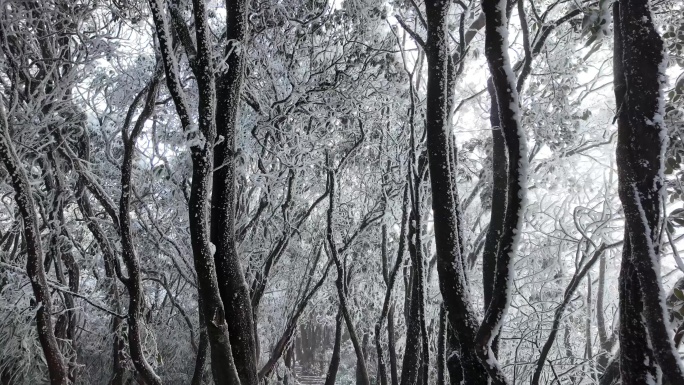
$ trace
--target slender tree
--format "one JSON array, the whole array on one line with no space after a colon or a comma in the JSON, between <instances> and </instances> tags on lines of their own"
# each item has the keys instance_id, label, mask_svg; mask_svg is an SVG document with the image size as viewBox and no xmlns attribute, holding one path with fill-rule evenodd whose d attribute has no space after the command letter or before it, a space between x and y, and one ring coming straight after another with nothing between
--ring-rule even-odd
<instances>
[{"instance_id":1,"label":"slender tree","mask_svg":"<svg viewBox=\"0 0 684 385\"><path fill-rule=\"evenodd\" d=\"M215 113L216 109L216 93L213 57L209 35L205 5L202 0L193 1L197 45L196 74L200 95L198 111L199 117L199 127L195 129L185 92L181 85L178 64L170 39L169 27L165 14L163 3L159 0L151 0L150 4L165 70L167 87L172 97L185 134L194 140L191 150L193 170L189 203L191 240L198 280L199 294L202 298L204 318L206 324L210 347L213 378L217 384L241 384L241 379L234 360L230 337L229 323L221 297L214 258L217 245L211 242L209 225L210 219L208 210L212 172L214 167L213 150L216 133Z\"/></svg>"},{"instance_id":2,"label":"slender tree","mask_svg":"<svg viewBox=\"0 0 684 385\"><path fill-rule=\"evenodd\" d=\"M236 141L246 56L244 52L247 42L249 0L225 0L225 7L227 12L225 44L222 53L224 70L215 72L215 106L206 108L215 108L216 113L215 118L217 140L213 150L215 169L212 176L211 215L211 241L215 247L214 259L221 296L226 313L230 335L230 342L235 351L235 363L243 385L256 385L258 381L257 369L256 342L252 305L250 299L250 293L237 252L235 224L236 181ZM204 30L204 37L209 45L208 31ZM198 32L198 48L201 39ZM209 46L206 54L211 55Z\"/></svg>"},{"instance_id":3,"label":"slender tree","mask_svg":"<svg viewBox=\"0 0 684 385\"><path fill-rule=\"evenodd\" d=\"M26 271L29 277L35 298L36 314L36 325L40 342L47 362L51 385L69 385L67 366L55 337L52 315L52 300L43 264L44 260L43 249L32 189L24 167L20 161L12 142L4 103L0 103L0 158L8 171L15 194L15 198L22 220L23 226L22 230L26 246Z\"/></svg>"},{"instance_id":4,"label":"slender tree","mask_svg":"<svg viewBox=\"0 0 684 385\"><path fill-rule=\"evenodd\" d=\"M442 0L429 0L425 3L427 19L427 38L425 48L428 67L426 125L428 154L434 218L435 243L437 251L437 269L439 274L440 288L450 323L457 336L460 348L459 357L464 376L471 384L486 384L487 376L476 355L475 342L478 324L472 305L459 243L458 218L458 198L452 185L451 167L448 167L450 154L449 137L446 129L449 112L448 100L449 96L447 77L449 62L449 49L446 30L449 2Z\"/></svg>"}]
</instances>

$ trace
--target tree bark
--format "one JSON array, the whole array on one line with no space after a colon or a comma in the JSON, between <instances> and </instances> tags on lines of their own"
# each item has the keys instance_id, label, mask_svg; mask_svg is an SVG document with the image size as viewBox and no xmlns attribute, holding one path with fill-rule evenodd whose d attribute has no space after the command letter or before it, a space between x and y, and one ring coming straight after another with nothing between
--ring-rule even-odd
<instances>
[{"instance_id":1,"label":"tree bark","mask_svg":"<svg viewBox=\"0 0 684 385\"><path fill-rule=\"evenodd\" d=\"M389 368L390 374L391 385L398 385L399 383L398 363L397 356L395 338L395 331L394 318L395 306L396 305L392 304L389 310L387 318L387 323L388 347L390 364Z\"/></svg>"},{"instance_id":2,"label":"tree bark","mask_svg":"<svg viewBox=\"0 0 684 385\"><path fill-rule=\"evenodd\" d=\"M195 74L199 90L199 132L194 130L185 93L181 85L177 59L171 56L174 51L169 38L168 25L161 0L149 0L166 75L166 82L185 133L193 139L198 139L191 147L191 156L193 165L190 198L188 203L190 235L197 276L199 295L202 299L202 307L210 348L212 371L214 382L218 385L248 385L241 382L233 355L227 318L220 292L214 255L219 245L210 242L209 214L207 208L210 200L211 178L214 166L213 148L216 137L216 122L214 115L216 108L216 89L214 80L215 76L204 2L200 0L193 0L197 46L197 57L196 62L198 70ZM246 334L252 334L251 325ZM251 308L247 310L251 318Z\"/></svg>"},{"instance_id":3,"label":"tree bark","mask_svg":"<svg viewBox=\"0 0 684 385\"><path fill-rule=\"evenodd\" d=\"M291 341L288 347L285 357L285 361L286 371L284 378L283 385L290 385L290 379L294 377L295 364L294 349L294 345Z\"/></svg>"},{"instance_id":4,"label":"tree bark","mask_svg":"<svg viewBox=\"0 0 684 385\"><path fill-rule=\"evenodd\" d=\"M619 360L621 383L625 385L631 385L655 383L657 375L657 367L648 340L647 329L642 317L643 307L643 301L640 294L639 282L633 265L629 263L622 263L619 280L619 312L620 326L619 339L620 343ZM625 244L623 248L623 259L628 259L631 252L628 234L625 230Z\"/></svg>"},{"instance_id":5,"label":"tree bark","mask_svg":"<svg viewBox=\"0 0 684 385\"><path fill-rule=\"evenodd\" d=\"M129 296L128 317L127 315L129 348L131 359L138 373L151 385L161 385L161 380L145 357L142 338L144 299L139 259L137 255L131 230L130 203L132 192L132 182L133 162L135 155L137 138L142 131L144 124L153 114L160 78L155 74L153 78L143 91L146 95L143 109L130 134L128 130L129 118L122 129L122 136L124 151L121 169L121 193L119 207L119 217L121 233L121 239L122 257L127 269L128 278L122 282L128 290ZM129 117L137 108L137 101L134 101L129 110Z\"/></svg>"},{"instance_id":6,"label":"tree bark","mask_svg":"<svg viewBox=\"0 0 684 385\"><path fill-rule=\"evenodd\" d=\"M449 375L449 383L452 385L461 385L464 380L464 376L460 358L459 356L460 352L460 345L456 334L448 322L447 323L447 335L446 333L447 341L447 351L446 364Z\"/></svg>"},{"instance_id":7,"label":"tree bark","mask_svg":"<svg viewBox=\"0 0 684 385\"><path fill-rule=\"evenodd\" d=\"M446 313L444 307L440 307L439 320L439 326L437 346L437 385L446 385L446 355L447 331L448 329Z\"/></svg>"},{"instance_id":8,"label":"tree bark","mask_svg":"<svg viewBox=\"0 0 684 385\"><path fill-rule=\"evenodd\" d=\"M605 284L606 264L606 257L602 254L599 261L599 271L597 292L596 305L596 319L598 334L601 350L597 359L597 363L600 371L604 373L607 369L613 344L613 338L608 338L607 333L604 315L604 298L605 292L604 288Z\"/></svg>"},{"instance_id":9,"label":"tree bark","mask_svg":"<svg viewBox=\"0 0 684 385\"><path fill-rule=\"evenodd\" d=\"M231 344L235 352L234 357L236 366L242 385L258 385L256 347L256 337L254 331L254 320L249 288L245 279L235 243L235 167L236 142L243 75L246 55L242 54L247 38L247 16L249 9L250 0L226 0L225 4L227 12L226 45L224 52L226 70L216 75L216 118L217 140L214 150L214 162L216 169L213 174L213 184L211 200L211 239L216 249L214 256L220 292L228 323Z\"/></svg>"},{"instance_id":10,"label":"tree bark","mask_svg":"<svg viewBox=\"0 0 684 385\"><path fill-rule=\"evenodd\" d=\"M477 337L478 345L478 356L490 375L493 384L502 385L508 383L497 362L491 345L498 335L511 297L511 285L514 278L513 263L522 229L523 213L525 206L527 161L525 134L521 126L518 94L515 76L508 55L507 26L508 28L506 2L491 0L482 0L482 8L486 18L485 37L485 51L494 88L499 112L499 121L508 154L506 201L504 223L499 239L493 292Z\"/></svg>"},{"instance_id":11,"label":"tree bark","mask_svg":"<svg viewBox=\"0 0 684 385\"><path fill-rule=\"evenodd\" d=\"M121 301L117 281L117 273L121 274L118 260L114 253L105 233L95 218L87 188L89 184L81 169L77 185L78 205L88 228L100 249L104 263L106 284L109 288L109 302L117 313L121 313ZM125 371L124 362L124 340L120 334L122 319L114 315L111 320L112 344L112 374L109 385L123 385ZM84 126L84 132L79 140L78 153L78 158L87 164L90 163L90 140ZM114 227L118 227L118 216ZM62 149L67 147L62 145ZM60 138L59 142L63 142Z\"/></svg>"},{"instance_id":12,"label":"tree bark","mask_svg":"<svg viewBox=\"0 0 684 385\"><path fill-rule=\"evenodd\" d=\"M366 384L364 377L363 370L364 366L360 365L360 362L357 358L356 375L356 385L362 385ZM369 333L364 333L362 341L362 350L364 361L368 358L368 349L370 338Z\"/></svg>"},{"instance_id":13,"label":"tree bark","mask_svg":"<svg viewBox=\"0 0 684 385\"><path fill-rule=\"evenodd\" d=\"M621 367L623 383L636 383L637 379L651 376L651 370L636 361L649 353L646 346L652 347L652 353L665 378L674 384L684 383L684 369L673 342L673 335L664 301L665 295L661 284L659 255L662 197L664 178L664 158L667 134L664 124L664 102L660 93L665 69L663 65L663 42L654 26L647 0L623 0L614 4L615 30L614 78L616 102L618 109L618 139L616 153L618 173L618 190L625 214L626 240L630 246L623 251L620 311L626 314L620 317ZM635 335L632 331L642 331L644 326L651 344L644 344L642 339L646 334Z\"/></svg>"},{"instance_id":14,"label":"tree bark","mask_svg":"<svg viewBox=\"0 0 684 385\"><path fill-rule=\"evenodd\" d=\"M15 200L23 222L23 233L26 246L26 270L29 277L37 305L36 310L36 320L38 336L47 364L51 385L69 385L67 366L54 334L52 318L52 301L43 264L43 252L35 206L29 181L25 170L20 161L10 137L9 127L4 105L0 102L0 159L4 164L10 177L10 181L15 193Z\"/></svg>"},{"instance_id":15,"label":"tree bark","mask_svg":"<svg viewBox=\"0 0 684 385\"><path fill-rule=\"evenodd\" d=\"M523 212L525 205L527 161L525 134L521 126L519 109L520 107L515 76L507 53L508 43L504 30L508 27L506 3L494 0L482 0L482 8L486 18L485 37L485 51L493 84L496 92L500 126L504 136L508 159L505 219L498 246L493 295L487 306L487 310L478 334L478 354L482 363L486 368L494 384L506 384L507 380L496 361L496 357L491 349L492 343L499 334L505 312L510 302L512 280L514 279L513 262L522 230Z\"/></svg>"},{"instance_id":16,"label":"tree bark","mask_svg":"<svg viewBox=\"0 0 684 385\"><path fill-rule=\"evenodd\" d=\"M504 231L504 225L507 205L508 165L508 158L503 130L501 126L496 91L491 76L486 83L490 97L490 121L492 133L492 147L491 151L492 173L492 193L491 198L490 221L485 240L482 257L483 291L485 312L494 295L494 285L497 262L500 258L499 241ZM494 356L498 355L498 336L494 337L491 347Z\"/></svg>"},{"instance_id":17,"label":"tree bark","mask_svg":"<svg viewBox=\"0 0 684 385\"><path fill-rule=\"evenodd\" d=\"M478 324L471 302L459 244L458 209L459 201L452 184L451 171L456 165L449 165L450 151L448 132L448 75L449 57L446 29L449 2L445 0L429 0L425 2L427 20L427 39L425 48L428 67L426 124L430 176L434 217L434 227L437 258L437 268L444 305L448 312L449 321L459 340L460 363L463 368L464 376L469 384L487 384L487 375L475 354L475 340Z\"/></svg>"},{"instance_id":18,"label":"tree bark","mask_svg":"<svg viewBox=\"0 0 684 385\"><path fill-rule=\"evenodd\" d=\"M325 385L335 385L336 381L337 374L339 367L341 355L341 342L343 323L343 319L341 305L338 309L338 313L336 318L335 335L333 350L326 377L325 381Z\"/></svg>"},{"instance_id":19,"label":"tree bark","mask_svg":"<svg viewBox=\"0 0 684 385\"><path fill-rule=\"evenodd\" d=\"M408 187L405 185L402 204L403 209L402 214L398 250L394 265L389 273L385 274L387 286L381 314L375 326L375 337L378 365L379 384L383 385L387 385L387 370L383 350L381 344L381 332L385 317L387 317L388 327L388 347L390 358L390 367L392 382L393 385L397 385L396 364L396 355L394 343L394 337L393 310L393 305L390 305L394 285L399 270L403 262L406 239L406 230L408 218ZM387 254L384 248L386 247L386 230L383 228L383 254Z\"/></svg>"},{"instance_id":20,"label":"tree bark","mask_svg":"<svg viewBox=\"0 0 684 385\"><path fill-rule=\"evenodd\" d=\"M415 256L411 256L414 263L412 270L413 283L410 290L411 304L409 311L408 322L406 326L406 339L404 355L402 365L401 380L400 385L415 385L418 378L422 344L420 322L420 305L421 299L416 266L415 265ZM415 244L409 241L410 254L415 254ZM410 233L416 231L413 228ZM409 237L414 234L409 234Z\"/></svg>"},{"instance_id":21,"label":"tree bark","mask_svg":"<svg viewBox=\"0 0 684 385\"><path fill-rule=\"evenodd\" d=\"M51 260L55 267L55 276L60 284L69 288L70 292L77 293L79 285L79 272L71 254L63 249L61 237L67 237L67 231L65 227L64 206L64 176L59 162L53 149L49 149L46 161L41 161L43 171L43 178L46 190L50 192L53 197L45 202L46 210L49 206L48 225L50 229L50 235L48 251L44 265L47 273L49 270L49 263ZM65 311L58 316L55 326L55 337L61 341L60 345L72 352L68 364L68 380L74 384L77 370L76 364L77 358L75 343L76 315L74 298L72 293L62 293ZM68 271L65 275L65 266Z\"/></svg>"},{"instance_id":22,"label":"tree bark","mask_svg":"<svg viewBox=\"0 0 684 385\"><path fill-rule=\"evenodd\" d=\"M358 338L349 309L346 296L345 268L340 260L336 243L334 239L333 225L335 188L335 173L329 170L328 175L329 197L329 207L327 211L327 225L326 236L329 249L337 271L336 286L340 304L340 309L344 318L347 329L355 351L359 373L360 381L361 385L370 385L370 381L361 343Z\"/></svg>"},{"instance_id":23,"label":"tree bark","mask_svg":"<svg viewBox=\"0 0 684 385\"><path fill-rule=\"evenodd\" d=\"M199 337L199 342L195 360L195 365L191 382L191 385L201 385L203 381L206 362L207 360L207 355L209 348L209 343L206 323L204 318L202 298L198 299L200 309L199 314L199 326L200 330Z\"/></svg>"}]
</instances>

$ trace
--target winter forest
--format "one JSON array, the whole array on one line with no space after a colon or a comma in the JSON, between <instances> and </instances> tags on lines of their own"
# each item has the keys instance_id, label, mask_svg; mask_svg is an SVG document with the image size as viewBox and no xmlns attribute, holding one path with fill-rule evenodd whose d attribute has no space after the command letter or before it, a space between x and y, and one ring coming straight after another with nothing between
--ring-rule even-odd
<instances>
[{"instance_id":1,"label":"winter forest","mask_svg":"<svg viewBox=\"0 0 684 385\"><path fill-rule=\"evenodd\" d=\"M0 385L159 385L163 384L268 385L684 385L684 380L684 175L684 2L671 0L0 0Z\"/></svg>"}]
</instances>

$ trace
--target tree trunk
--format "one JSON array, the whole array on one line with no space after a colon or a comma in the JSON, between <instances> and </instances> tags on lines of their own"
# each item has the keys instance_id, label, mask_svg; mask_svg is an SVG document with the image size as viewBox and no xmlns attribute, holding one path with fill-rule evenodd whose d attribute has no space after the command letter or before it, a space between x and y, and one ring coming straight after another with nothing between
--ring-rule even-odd
<instances>
[{"instance_id":1,"label":"tree trunk","mask_svg":"<svg viewBox=\"0 0 684 385\"><path fill-rule=\"evenodd\" d=\"M486 83L490 97L490 121L492 133L492 147L491 151L492 173L492 185L490 219L487 231L482 255L483 287L485 310L493 297L496 266L500 254L499 241L503 233L506 210L506 203L508 179L507 169L508 163L506 144L500 121L496 91L491 76ZM491 348L494 355L498 355L498 335L492 340Z\"/></svg>"},{"instance_id":2,"label":"tree trunk","mask_svg":"<svg viewBox=\"0 0 684 385\"><path fill-rule=\"evenodd\" d=\"M446 348L447 330L448 330L446 314L443 306L440 307L439 320L439 326L437 346L437 385L446 385Z\"/></svg>"},{"instance_id":3,"label":"tree trunk","mask_svg":"<svg viewBox=\"0 0 684 385\"><path fill-rule=\"evenodd\" d=\"M606 259L605 255L601 255L599 263L599 271L597 292L596 305L596 321L601 350L597 359L597 364L600 372L605 372L608 367L611 352L613 344L613 338L608 339L604 316L604 298L605 292L604 288L605 284L606 264Z\"/></svg>"},{"instance_id":4,"label":"tree trunk","mask_svg":"<svg viewBox=\"0 0 684 385\"><path fill-rule=\"evenodd\" d=\"M290 385L291 381L290 380L293 376L295 368L294 351L294 345L291 341L288 347L285 357L285 361L286 371L283 384L286 385Z\"/></svg>"},{"instance_id":5,"label":"tree trunk","mask_svg":"<svg viewBox=\"0 0 684 385\"><path fill-rule=\"evenodd\" d=\"M390 361L390 365L389 369L390 373L391 385L398 385L399 383L397 361L397 356L395 340L394 310L395 308L394 303L390 308L388 315L388 327L387 331L388 337L388 353Z\"/></svg>"},{"instance_id":6,"label":"tree trunk","mask_svg":"<svg viewBox=\"0 0 684 385\"><path fill-rule=\"evenodd\" d=\"M383 305L380 316L375 326L375 335L378 365L378 371L379 383L382 385L387 385L387 380L386 365L381 344L381 335L382 325L385 317L387 317L388 337L388 346L390 361L390 373L392 385L398 385L396 350L394 338L394 304L390 305L392 300L391 296L398 272L403 262L406 242L406 236L409 206L408 205L408 186L404 186L402 205L402 214L400 227L399 242L396 259L391 271L385 271L385 281L387 286ZM386 227L383 227L383 259L387 261L386 250Z\"/></svg>"},{"instance_id":7,"label":"tree trunk","mask_svg":"<svg viewBox=\"0 0 684 385\"><path fill-rule=\"evenodd\" d=\"M36 311L36 320L38 336L47 364L51 385L65 385L69 383L67 367L54 334L52 318L52 301L43 264L43 252L35 206L29 181L25 170L19 159L11 140L4 103L0 101L0 157L8 172L11 184L15 192L15 200L23 222L23 233L26 246L26 271L30 280L37 306Z\"/></svg>"},{"instance_id":8,"label":"tree trunk","mask_svg":"<svg viewBox=\"0 0 684 385\"><path fill-rule=\"evenodd\" d=\"M449 383L452 385L462 385L464 378L463 369L461 365L461 361L459 356L460 352L460 346L456 335L448 321L447 323L447 351L446 364L449 375Z\"/></svg>"},{"instance_id":9,"label":"tree trunk","mask_svg":"<svg viewBox=\"0 0 684 385\"><path fill-rule=\"evenodd\" d=\"M117 280L118 261L104 232L95 218L90 201L89 193L87 189L88 183L83 173L79 171L79 178L77 184L78 205L88 228L100 249L104 263L106 284L109 288L109 303L117 313L121 313L121 303ZM112 316L110 330L112 334L112 374L109 385L123 385L125 371L124 360L124 341L120 334L121 330L122 319L116 316ZM84 126L84 132L79 140L78 158L83 160L86 164L90 163L90 140ZM118 226L118 218L114 226Z\"/></svg>"},{"instance_id":10,"label":"tree trunk","mask_svg":"<svg viewBox=\"0 0 684 385\"><path fill-rule=\"evenodd\" d=\"M419 304L421 300L417 280L416 268L414 264L413 271L413 284L410 291L411 299L411 305L409 313L409 322L406 327L406 339L405 348L402 366L401 381L401 385L415 385L418 377L419 367L421 352L421 334L420 321ZM410 243L409 248L411 254L415 253L415 246Z\"/></svg>"},{"instance_id":11,"label":"tree trunk","mask_svg":"<svg viewBox=\"0 0 684 385\"><path fill-rule=\"evenodd\" d=\"M333 221L334 209L334 204L336 177L335 173L331 169L328 173L329 199L329 207L327 211L327 223L326 236L329 249L337 270L336 286L340 305L340 309L344 318L347 329L355 351L359 373L362 385L370 385L370 381L361 343L358 338L349 309L347 301L347 294L345 278L346 276L345 272L346 268L340 259L336 243L334 239Z\"/></svg>"},{"instance_id":12,"label":"tree trunk","mask_svg":"<svg viewBox=\"0 0 684 385\"><path fill-rule=\"evenodd\" d=\"M129 347L131 359L137 371L149 385L161 385L161 380L145 357L142 336L143 330L144 290L142 286L142 282L139 259L136 253L135 244L131 230L130 203L132 192L132 182L133 164L136 148L137 138L147 120L153 113L160 79L156 75L141 93L145 94L143 110L140 114L131 132L129 134L128 119L122 130L122 136L124 151L121 169L121 193L119 207L119 217L121 233L121 239L122 257L127 269L128 277L121 282L128 288L129 298L128 314L127 318ZM137 97L129 109L134 110L138 108Z\"/></svg>"},{"instance_id":13,"label":"tree trunk","mask_svg":"<svg viewBox=\"0 0 684 385\"><path fill-rule=\"evenodd\" d=\"M652 350L649 345L647 330L642 317L643 307L643 301L640 294L639 282L633 264L622 262L619 281L620 304L619 309L620 332L619 337L620 343L619 362L622 385L631 385L656 383L657 369ZM625 231L625 244L623 248L623 260L628 260L631 251L627 231Z\"/></svg>"},{"instance_id":14,"label":"tree trunk","mask_svg":"<svg viewBox=\"0 0 684 385\"><path fill-rule=\"evenodd\" d=\"M362 348L364 360L368 359L368 350L369 342L370 338L368 333L364 333L362 341ZM357 359L356 374L356 385L364 385L365 382L362 370L363 366L359 365L359 361Z\"/></svg>"},{"instance_id":15,"label":"tree trunk","mask_svg":"<svg viewBox=\"0 0 684 385\"><path fill-rule=\"evenodd\" d=\"M209 344L206 324L203 311L202 298L198 298L200 311L199 312L199 326L200 330L199 337L199 342L195 361L195 365L191 385L201 385L203 381L205 368L207 359L207 355L209 348Z\"/></svg>"},{"instance_id":16,"label":"tree trunk","mask_svg":"<svg viewBox=\"0 0 684 385\"><path fill-rule=\"evenodd\" d=\"M47 161L42 161L43 177L46 189L52 194L51 200L45 202L45 207L51 207L48 216L48 225L50 229L50 236L48 252L46 256L45 267L49 273L49 260L55 265L55 275L59 283L63 286L69 287L70 292L77 293L79 285L79 272L70 251L63 251L61 237L67 237L67 231L64 226L66 222L64 215L64 176L54 150L50 149L47 155ZM77 357L75 343L75 304L73 294L64 292L63 295L65 311L58 316L55 326L55 335L63 348L71 353L68 365L68 380L74 384L77 370L76 363ZM65 266L67 271L65 275Z\"/></svg>"},{"instance_id":17,"label":"tree trunk","mask_svg":"<svg viewBox=\"0 0 684 385\"><path fill-rule=\"evenodd\" d=\"M234 355L235 363L242 385L257 385L258 381L257 368L256 343L252 305L248 286L244 276L235 242L235 153L236 138L239 120L239 112L245 57L241 52L247 38L247 15L249 11L249 0L225 0L227 12L226 46L224 50L226 71L217 74L216 85L216 116L217 142L214 148L214 163L217 167L213 174L213 184L211 200L211 239L216 249L214 256L219 286L230 334L230 343L235 351Z\"/></svg>"},{"instance_id":18,"label":"tree trunk","mask_svg":"<svg viewBox=\"0 0 684 385\"><path fill-rule=\"evenodd\" d=\"M622 261L620 334L621 350L621 367L623 383L630 384L652 376L652 371L642 363L649 353L647 346L652 348L652 353L665 378L674 384L684 384L684 369L674 345L661 283L659 255L662 197L661 191L664 181L664 158L667 134L664 124L664 103L660 94L665 70L663 63L663 41L655 29L647 0L623 0L615 4L615 40L614 67L616 104L618 108L618 139L616 153L619 195L625 212L626 244ZM651 344L644 344L643 338L646 334Z\"/></svg>"},{"instance_id":19,"label":"tree trunk","mask_svg":"<svg viewBox=\"0 0 684 385\"><path fill-rule=\"evenodd\" d=\"M450 172L457 165L449 166L450 152L447 117L449 113L447 104L448 98L447 76L449 63L449 56L446 30L449 1L443 0L429 0L425 2L427 20L427 43L425 48L428 68L426 125L430 176L432 191L432 203L434 215L434 228L440 289L452 329L458 334L460 359L464 374L469 384L487 384L487 375L475 354L475 340L478 324L471 302L459 244L458 211L459 200L453 187Z\"/></svg>"},{"instance_id":20,"label":"tree trunk","mask_svg":"<svg viewBox=\"0 0 684 385\"><path fill-rule=\"evenodd\" d=\"M199 132L194 131L186 96L181 84L177 60L173 56L174 50L168 35L168 26L161 0L149 0L166 75L166 82L177 112L186 135L193 135L192 139L204 139L191 146L191 156L193 165L190 198L188 203L190 235L197 278L199 295L202 299L202 307L210 348L213 381L218 385L254 385L256 381L242 384L233 355L231 338L237 339L241 337L231 336L217 277L217 266L214 261L215 253L221 245L210 242L209 214L206 210L210 200L211 178L214 167L213 145L216 138L216 121L213 116L217 109L214 67L208 28L206 11L203 0L193 0L197 46L196 75L199 91ZM251 326L244 332L248 336L252 334ZM251 320L251 307L246 309ZM249 360L250 355L241 358Z\"/></svg>"},{"instance_id":21,"label":"tree trunk","mask_svg":"<svg viewBox=\"0 0 684 385\"><path fill-rule=\"evenodd\" d=\"M482 8L486 18L485 37L485 52L493 85L495 90L499 116L499 123L504 136L508 159L505 213L503 226L499 237L496 255L496 267L491 298L487 304L487 309L477 337L478 355L490 376L493 385L502 385L508 383L497 362L492 346L500 331L505 313L510 303L512 281L514 277L513 264L519 239L521 235L526 196L527 155L525 133L521 126L518 94L516 80L508 54L507 30L508 26L506 2L494 0L482 0Z\"/></svg>"},{"instance_id":22,"label":"tree trunk","mask_svg":"<svg viewBox=\"0 0 684 385\"><path fill-rule=\"evenodd\" d=\"M339 368L341 355L341 342L343 323L343 319L341 307L340 307L336 318L335 335L333 350L332 355L327 372L325 381L325 385L335 385L336 381L337 373Z\"/></svg>"}]
</instances>

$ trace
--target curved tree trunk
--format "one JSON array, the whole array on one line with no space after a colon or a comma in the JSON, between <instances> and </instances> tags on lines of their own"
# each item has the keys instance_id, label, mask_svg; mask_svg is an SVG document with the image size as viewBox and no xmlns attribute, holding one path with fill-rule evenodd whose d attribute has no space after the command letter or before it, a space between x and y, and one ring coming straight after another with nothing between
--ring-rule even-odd
<instances>
[{"instance_id":1,"label":"curved tree trunk","mask_svg":"<svg viewBox=\"0 0 684 385\"><path fill-rule=\"evenodd\" d=\"M397 376L397 367L395 346L394 339L394 305L390 305L393 287L399 270L403 262L406 242L406 230L408 218L408 186L405 185L402 204L402 215L401 219L398 250L394 265L390 272L385 272L387 286L383 305L380 316L375 326L375 338L378 363L378 369L379 383L382 385L387 385L387 370L381 343L381 336L382 326L385 317L387 317L388 331L388 347L390 359L390 368L392 385L397 385L398 381ZM383 227L383 256L386 261L386 227Z\"/></svg>"},{"instance_id":2,"label":"curved tree trunk","mask_svg":"<svg viewBox=\"0 0 684 385\"><path fill-rule=\"evenodd\" d=\"M43 203L45 208L49 207L48 218L48 225L50 229L49 245L44 264L45 270L49 272L50 261L54 265L56 278L61 285L69 288L71 293L67 292L62 293L65 311L58 316L55 326L55 335L63 349L71 353L68 364L68 374L70 382L75 382L77 368L76 363L77 358L75 342L76 317L73 293L77 293L79 284L79 271L70 252L63 250L61 237L68 237L67 231L65 227L64 206L64 176L59 161L56 157L54 149L50 149L47 154L47 161L40 161L43 172L43 178L46 189L52 196Z\"/></svg>"},{"instance_id":3,"label":"curved tree trunk","mask_svg":"<svg viewBox=\"0 0 684 385\"><path fill-rule=\"evenodd\" d=\"M88 228L99 248L104 261L105 276L109 290L109 302L117 313L121 313L121 301L117 281L117 271L121 273L119 263L105 234L95 217L90 201L90 195L88 189L88 182L84 176L83 170L80 170L77 185L77 203ZM123 319L113 315L111 320L112 344L112 373L109 385L123 385L125 370L124 362L125 358L124 351L125 343L120 333ZM78 157L86 163L90 163L90 144L87 132L84 126L84 132L79 140ZM66 150L66 146L62 146L62 150ZM117 220L115 226L118 226L118 215Z\"/></svg>"},{"instance_id":4,"label":"curved tree trunk","mask_svg":"<svg viewBox=\"0 0 684 385\"><path fill-rule=\"evenodd\" d=\"M498 241L496 267L494 278L492 296L488 304L486 313L478 334L478 356L490 375L493 384L500 385L508 383L496 360L492 345L499 334L505 312L510 302L512 281L514 277L513 266L518 241L521 235L526 196L527 155L525 133L521 126L519 110L520 106L516 80L508 54L507 25L507 2L492 0L482 0L482 8L486 18L485 37L485 53L496 94L499 116L499 123L504 136L508 159L505 214L503 227Z\"/></svg>"},{"instance_id":5,"label":"curved tree trunk","mask_svg":"<svg viewBox=\"0 0 684 385\"><path fill-rule=\"evenodd\" d=\"M137 255L131 229L130 204L131 206L133 162L135 154L137 138L142 131L144 124L153 114L160 78L156 73L148 85L141 93L145 94L145 105L130 133L128 126L131 120L127 119L122 131L122 137L124 148L124 153L121 168L121 194L119 208L119 219L120 223L122 256L127 269L128 277L122 282L128 290L129 295L128 318L128 336L131 359L137 371L149 385L161 385L161 380L145 357L142 338L144 301L144 293L142 282L139 259ZM137 110L137 97L130 108L129 112Z\"/></svg>"},{"instance_id":6,"label":"curved tree trunk","mask_svg":"<svg viewBox=\"0 0 684 385\"><path fill-rule=\"evenodd\" d=\"M326 236L329 250L337 270L336 286L340 305L340 309L345 321L349 335L353 345L357 360L359 383L363 385L370 385L370 381L366 363L361 342L358 337L350 314L346 296L345 267L339 257L338 250L334 237L333 225L335 188L336 180L336 174L331 170L328 174L329 198L329 206L327 212L327 223Z\"/></svg>"},{"instance_id":7,"label":"curved tree trunk","mask_svg":"<svg viewBox=\"0 0 684 385\"><path fill-rule=\"evenodd\" d=\"M497 261L500 255L499 242L504 230L507 201L508 167L508 159L505 140L500 121L496 91L491 76L486 83L490 97L490 121L492 133L492 147L491 151L492 173L492 189L491 198L490 221L486 234L482 257L483 291L485 312L494 295L494 285ZM491 346L492 351L495 357L498 353L498 336L494 337Z\"/></svg>"},{"instance_id":8,"label":"curved tree trunk","mask_svg":"<svg viewBox=\"0 0 684 385\"><path fill-rule=\"evenodd\" d=\"M95 217L90 201L90 195L88 189L88 183L81 169L77 185L77 203L89 230L100 249L104 262L105 275L109 289L109 302L117 313L121 313L121 301L117 281L117 270L120 274L119 263L105 234ZM109 385L123 385L125 372L124 359L124 341L120 333L121 329L122 319L114 315L111 320L112 346L112 374ZM90 143L86 129L79 140L78 158L83 160L87 165L90 161ZM116 225L118 227L118 215Z\"/></svg>"},{"instance_id":9,"label":"curved tree trunk","mask_svg":"<svg viewBox=\"0 0 684 385\"><path fill-rule=\"evenodd\" d=\"M46 360L50 379L52 385L65 385L69 383L67 367L54 334L52 318L52 301L43 264L44 257L37 218L30 183L11 140L7 118L3 102L0 102L0 157L8 172L11 184L15 192L15 200L23 222L23 233L26 246L26 270L29 277L37 305L36 312L36 321L39 340Z\"/></svg>"}]
</instances>

